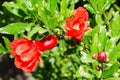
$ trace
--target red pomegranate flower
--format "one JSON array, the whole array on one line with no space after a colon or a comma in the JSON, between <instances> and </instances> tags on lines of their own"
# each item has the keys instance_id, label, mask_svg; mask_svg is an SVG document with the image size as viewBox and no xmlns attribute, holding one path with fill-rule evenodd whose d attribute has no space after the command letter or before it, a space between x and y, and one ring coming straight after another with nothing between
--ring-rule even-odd
<instances>
[{"instance_id":1,"label":"red pomegranate flower","mask_svg":"<svg viewBox=\"0 0 120 80\"><path fill-rule=\"evenodd\" d=\"M39 41L37 40L35 43L38 45L40 45L39 48L41 51L48 50L49 50L56 46L57 42L57 37L54 35L47 35L46 37ZM41 46L42 46L42 47L41 48Z\"/></svg>"},{"instance_id":2,"label":"red pomegranate flower","mask_svg":"<svg viewBox=\"0 0 120 80\"><path fill-rule=\"evenodd\" d=\"M27 39L28 38L21 39L17 39L12 42L11 41L10 48L12 48L11 53L14 57L15 55L15 63L16 67L21 69L25 72L29 72L34 71L36 67L38 62L40 62L41 65L42 63L42 62L40 58L41 55L44 50L49 50L53 48L57 43L57 37L53 35L47 35L46 37L39 41L40 40L36 40L32 41Z\"/></svg>"},{"instance_id":3,"label":"red pomegranate flower","mask_svg":"<svg viewBox=\"0 0 120 80\"><path fill-rule=\"evenodd\" d=\"M34 71L36 67L38 62L40 62L42 65L42 62L40 58L40 56L42 52L40 51L35 43L35 41L33 41L29 40L25 38L23 39L17 39L12 42L11 41L10 48L12 48L11 53L14 57L15 55L15 61L14 62L16 66L16 67L21 69L25 72L29 72Z\"/></svg>"},{"instance_id":4,"label":"red pomegranate flower","mask_svg":"<svg viewBox=\"0 0 120 80\"><path fill-rule=\"evenodd\" d=\"M67 18L66 20L66 24L62 25L65 27L66 31L66 36L71 37L75 40L75 39L81 41L83 37L85 31L89 30L88 29L89 24L87 23L88 17L88 13L86 9L82 7L78 7L73 13L73 14L72 18Z\"/></svg>"}]
</instances>

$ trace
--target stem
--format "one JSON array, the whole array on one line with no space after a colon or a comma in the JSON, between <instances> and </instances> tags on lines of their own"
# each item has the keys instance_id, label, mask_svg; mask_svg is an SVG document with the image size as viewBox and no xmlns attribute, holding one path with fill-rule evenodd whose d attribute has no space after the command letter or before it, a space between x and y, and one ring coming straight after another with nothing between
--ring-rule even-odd
<instances>
[{"instance_id":1,"label":"stem","mask_svg":"<svg viewBox=\"0 0 120 80\"><path fill-rule=\"evenodd\" d=\"M101 70L103 74L104 68L103 62L102 61L101 64ZM103 80L102 77L102 75L101 76L101 80Z\"/></svg>"}]
</instances>

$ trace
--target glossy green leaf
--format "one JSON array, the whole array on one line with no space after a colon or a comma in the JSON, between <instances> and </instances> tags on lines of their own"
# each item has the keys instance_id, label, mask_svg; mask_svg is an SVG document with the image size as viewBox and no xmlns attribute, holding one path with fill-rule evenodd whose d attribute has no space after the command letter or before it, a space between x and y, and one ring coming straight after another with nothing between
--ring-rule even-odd
<instances>
[{"instance_id":1,"label":"glossy green leaf","mask_svg":"<svg viewBox=\"0 0 120 80\"><path fill-rule=\"evenodd\" d=\"M119 64L117 62L113 64L110 68L111 69L105 70L103 71L102 76L105 78L112 76L118 69L119 68Z\"/></svg>"},{"instance_id":2,"label":"glossy green leaf","mask_svg":"<svg viewBox=\"0 0 120 80\"><path fill-rule=\"evenodd\" d=\"M115 2L115 0L89 0L89 4L85 4L85 6L91 13L95 14L98 13L96 14L101 13L105 12L105 10L107 10L110 6L111 4Z\"/></svg>"},{"instance_id":3,"label":"glossy green leaf","mask_svg":"<svg viewBox=\"0 0 120 80\"><path fill-rule=\"evenodd\" d=\"M10 46L9 48L10 41L7 37L3 37L4 43L7 50L8 51L10 51Z\"/></svg>"},{"instance_id":4,"label":"glossy green leaf","mask_svg":"<svg viewBox=\"0 0 120 80\"><path fill-rule=\"evenodd\" d=\"M110 51L111 53L111 49L112 51L115 46L116 40L116 38L112 38L106 41L105 51L109 53Z\"/></svg>"},{"instance_id":5,"label":"glossy green leaf","mask_svg":"<svg viewBox=\"0 0 120 80\"><path fill-rule=\"evenodd\" d=\"M90 63L94 62L94 61L91 56L91 55L86 54L85 52L81 52L81 60L82 62L88 64L86 63Z\"/></svg>"},{"instance_id":6,"label":"glossy green leaf","mask_svg":"<svg viewBox=\"0 0 120 80\"><path fill-rule=\"evenodd\" d=\"M22 12L23 11L26 15L30 15L31 14L27 8L26 5L28 4L26 0L16 0L16 4L18 5ZM35 0L35 1L36 1L37 0ZM30 4L30 3L29 2L29 4Z\"/></svg>"},{"instance_id":7,"label":"glossy green leaf","mask_svg":"<svg viewBox=\"0 0 120 80\"><path fill-rule=\"evenodd\" d=\"M96 33L93 38L91 48L90 46L91 54L98 53L98 39L99 41L98 37L98 33Z\"/></svg>"},{"instance_id":8,"label":"glossy green leaf","mask_svg":"<svg viewBox=\"0 0 120 80\"><path fill-rule=\"evenodd\" d=\"M113 47L113 48L109 54L110 62L112 63L116 62L118 57L120 56L120 44L116 45L118 46Z\"/></svg>"},{"instance_id":9,"label":"glossy green leaf","mask_svg":"<svg viewBox=\"0 0 120 80\"><path fill-rule=\"evenodd\" d=\"M17 16L22 17L22 15L20 13L20 7L16 4L13 2L4 2L3 6L6 7L7 10L13 14Z\"/></svg>"},{"instance_id":10,"label":"glossy green leaf","mask_svg":"<svg viewBox=\"0 0 120 80\"><path fill-rule=\"evenodd\" d=\"M93 14L97 13L96 12L92 7L90 4L85 4L84 7L88 9L86 10L88 10Z\"/></svg>"},{"instance_id":11,"label":"glossy green leaf","mask_svg":"<svg viewBox=\"0 0 120 80\"><path fill-rule=\"evenodd\" d=\"M98 8L100 12L105 11L103 9L104 3L105 5L106 0L97 0L98 6Z\"/></svg>"},{"instance_id":12,"label":"glossy green leaf","mask_svg":"<svg viewBox=\"0 0 120 80\"><path fill-rule=\"evenodd\" d=\"M98 14L96 14L95 17L96 23L99 25L103 24L102 16Z\"/></svg>"},{"instance_id":13,"label":"glossy green leaf","mask_svg":"<svg viewBox=\"0 0 120 80\"><path fill-rule=\"evenodd\" d=\"M54 13L57 8L57 4L58 0L48 0L48 5L50 12Z\"/></svg>"},{"instance_id":14,"label":"glossy green leaf","mask_svg":"<svg viewBox=\"0 0 120 80\"><path fill-rule=\"evenodd\" d=\"M119 12L116 12L114 15L114 17L110 25L111 32L112 36L118 36L120 33L120 16Z\"/></svg>"},{"instance_id":15,"label":"glossy green leaf","mask_svg":"<svg viewBox=\"0 0 120 80\"><path fill-rule=\"evenodd\" d=\"M17 22L19 23L13 23L9 24L6 26L0 28L0 33L9 34L19 34L24 32L25 30L25 28L29 27L29 24L25 23Z\"/></svg>"},{"instance_id":16,"label":"glossy green leaf","mask_svg":"<svg viewBox=\"0 0 120 80\"><path fill-rule=\"evenodd\" d=\"M16 0L16 2L19 6L23 4L23 2L24 4L26 0Z\"/></svg>"},{"instance_id":17,"label":"glossy green leaf","mask_svg":"<svg viewBox=\"0 0 120 80\"><path fill-rule=\"evenodd\" d=\"M64 55L64 53L67 49L67 43L63 40L59 40L58 43L59 44L59 48L58 49L61 54Z\"/></svg>"},{"instance_id":18,"label":"glossy green leaf","mask_svg":"<svg viewBox=\"0 0 120 80\"><path fill-rule=\"evenodd\" d=\"M47 30L43 28L42 28L38 25L37 25L33 28L32 29L28 34L28 38L31 38L35 33L39 32L41 34L47 32Z\"/></svg>"},{"instance_id":19,"label":"glossy green leaf","mask_svg":"<svg viewBox=\"0 0 120 80\"><path fill-rule=\"evenodd\" d=\"M100 26L99 34L98 35L99 41L98 45L99 49L99 51L104 50L106 45L107 40L107 36L106 32L107 34L106 29L105 27L107 26Z\"/></svg>"},{"instance_id":20,"label":"glossy green leaf","mask_svg":"<svg viewBox=\"0 0 120 80\"><path fill-rule=\"evenodd\" d=\"M103 10L107 10L110 6L111 4L115 2L115 0L104 0L106 1L103 7Z\"/></svg>"},{"instance_id":21,"label":"glossy green leaf","mask_svg":"<svg viewBox=\"0 0 120 80\"><path fill-rule=\"evenodd\" d=\"M89 0L89 2L96 13L98 12L97 5L97 1L95 0Z\"/></svg>"},{"instance_id":22,"label":"glossy green leaf","mask_svg":"<svg viewBox=\"0 0 120 80\"><path fill-rule=\"evenodd\" d=\"M57 18L55 16L51 17L49 16L48 20L49 28L54 28L58 26Z\"/></svg>"},{"instance_id":23,"label":"glossy green leaf","mask_svg":"<svg viewBox=\"0 0 120 80\"><path fill-rule=\"evenodd\" d=\"M113 77L105 79L106 80L120 80L120 76L119 78L111 78Z\"/></svg>"},{"instance_id":24,"label":"glossy green leaf","mask_svg":"<svg viewBox=\"0 0 120 80\"><path fill-rule=\"evenodd\" d=\"M0 42L0 55L2 55L5 51L6 53L6 50L2 44Z\"/></svg>"},{"instance_id":25,"label":"glossy green leaf","mask_svg":"<svg viewBox=\"0 0 120 80\"><path fill-rule=\"evenodd\" d=\"M62 0L60 4L60 11L62 15L66 16L67 8L67 0Z\"/></svg>"},{"instance_id":26,"label":"glossy green leaf","mask_svg":"<svg viewBox=\"0 0 120 80\"><path fill-rule=\"evenodd\" d=\"M115 9L111 8L108 14L107 19L109 20L113 17L114 13L113 15L114 12L114 10Z\"/></svg>"},{"instance_id":27,"label":"glossy green leaf","mask_svg":"<svg viewBox=\"0 0 120 80\"><path fill-rule=\"evenodd\" d=\"M38 9L38 16L39 16L41 21L47 26L48 26L48 20L47 15L48 17L47 13L46 9L45 9L41 7L42 5L43 4L39 5L40 3L40 1L37 7ZM48 13L49 13L49 12L48 11Z\"/></svg>"},{"instance_id":28,"label":"glossy green leaf","mask_svg":"<svg viewBox=\"0 0 120 80\"><path fill-rule=\"evenodd\" d=\"M81 66L79 68L79 74L80 76L88 79L92 79L93 76L91 74L86 71L87 67Z\"/></svg>"}]
</instances>

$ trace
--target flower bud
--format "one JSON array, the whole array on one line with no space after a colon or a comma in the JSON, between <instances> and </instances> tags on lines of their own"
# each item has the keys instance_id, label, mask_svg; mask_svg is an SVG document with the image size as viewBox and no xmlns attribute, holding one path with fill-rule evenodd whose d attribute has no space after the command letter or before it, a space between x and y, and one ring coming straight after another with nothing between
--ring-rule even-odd
<instances>
[{"instance_id":1,"label":"flower bud","mask_svg":"<svg viewBox=\"0 0 120 80\"><path fill-rule=\"evenodd\" d=\"M46 37L41 40L40 41L36 40L36 44L38 45L40 50L42 51L49 50L56 46L57 42L57 37L54 35L47 35Z\"/></svg>"},{"instance_id":2,"label":"flower bud","mask_svg":"<svg viewBox=\"0 0 120 80\"><path fill-rule=\"evenodd\" d=\"M105 52L102 51L98 53L98 57L97 57L99 61L105 61L107 56Z\"/></svg>"},{"instance_id":3,"label":"flower bud","mask_svg":"<svg viewBox=\"0 0 120 80\"><path fill-rule=\"evenodd\" d=\"M111 60L109 58L106 58L105 62L107 63Z\"/></svg>"},{"instance_id":4,"label":"flower bud","mask_svg":"<svg viewBox=\"0 0 120 80\"><path fill-rule=\"evenodd\" d=\"M97 59L97 55L95 54L93 54L92 57L93 59Z\"/></svg>"},{"instance_id":5,"label":"flower bud","mask_svg":"<svg viewBox=\"0 0 120 80\"><path fill-rule=\"evenodd\" d=\"M98 71L102 68L99 66L100 65L96 66L96 70L98 70Z\"/></svg>"}]
</instances>

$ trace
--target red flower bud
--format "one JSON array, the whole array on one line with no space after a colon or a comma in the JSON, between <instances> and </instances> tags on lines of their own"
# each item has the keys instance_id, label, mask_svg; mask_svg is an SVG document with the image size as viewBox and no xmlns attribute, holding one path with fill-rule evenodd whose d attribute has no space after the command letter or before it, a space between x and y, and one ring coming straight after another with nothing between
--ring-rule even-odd
<instances>
[{"instance_id":1,"label":"red flower bud","mask_svg":"<svg viewBox=\"0 0 120 80\"><path fill-rule=\"evenodd\" d=\"M52 49L54 46L55 48L55 46L57 43L57 37L54 35L47 35L46 37L39 41L37 39L35 43L37 43L35 44L39 46L39 48L41 51L48 50Z\"/></svg>"},{"instance_id":2,"label":"red flower bud","mask_svg":"<svg viewBox=\"0 0 120 80\"><path fill-rule=\"evenodd\" d=\"M106 58L105 62L108 63L109 63L110 59L108 58Z\"/></svg>"},{"instance_id":3,"label":"red flower bud","mask_svg":"<svg viewBox=\"0 0 120 80\"><path fill-rule=\"evenodd\" d=\"M102 68L99 66L100 65L96 66L96 70L98 70L98 71Z\"/></svg>"},{"instance_id":4,"label":"red flower bud","mask_svg":"<svg viewBox=\"0 0 120 80\"><path fill-rule=\"evenodd\" d=\"M97 57L99 61L105 61L107 56L105 52L102 51L98 53L98 57Z\"/></svg>"},{"instance_id":5,"label":"red flower bud","mask_svg":"<svg viewBox=\"0 0 120 80\"><path fill-rule=\"evenodd\" d=\"M95 54L93 54L92 57L93 59L97 59L97 55Z\"/></svg>"}]
</instances>

